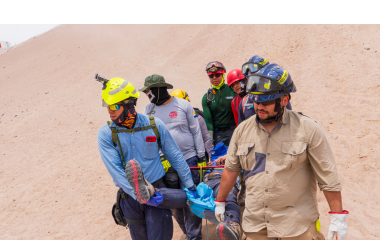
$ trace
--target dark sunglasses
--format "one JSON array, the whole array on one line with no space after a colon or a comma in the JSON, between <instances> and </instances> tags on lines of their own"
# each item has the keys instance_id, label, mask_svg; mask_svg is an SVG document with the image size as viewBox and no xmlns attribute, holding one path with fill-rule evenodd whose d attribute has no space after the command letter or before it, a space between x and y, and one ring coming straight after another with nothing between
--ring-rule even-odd
<instances>
[{"instance_id":1,"label":"dark sunglasses","mask_svg":"<svg viewBox=\"0 0 380 240\"><path fill-rule=\"evenodd\" d=\"M214 76L217 78L221 76L223 74L221 73L218 73L214 74L208 75L211 80Z\"/></svg>"},{"instance_id":2,"label":"dark sunglasses","mask_svg":"<svg viewBox=\"0 0 380 240\"><path fill-rule=\"evenodd\" d=\"M264 106L266 106L271 105L276 103L276 99L272 100L263 102L255 102L254 100L254 103L258 105L261 104Z\"/></svg>"}]
</instances>

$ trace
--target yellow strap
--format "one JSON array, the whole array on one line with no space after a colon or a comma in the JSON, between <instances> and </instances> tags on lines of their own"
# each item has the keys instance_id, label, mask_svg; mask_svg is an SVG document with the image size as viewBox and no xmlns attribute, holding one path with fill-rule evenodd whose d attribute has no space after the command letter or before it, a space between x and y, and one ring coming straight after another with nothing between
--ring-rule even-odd
<instances>
[{"instance_id":1,"label":"yellow strap","mask_svg":"<svg viewBox=\"0 0 380 240\"><path fill-rule=\"evenodd\" d=\"M321 230L321 227L319 219L317 219L316 224L316 230L319 231Z\"/></svg>"}]
</instances>

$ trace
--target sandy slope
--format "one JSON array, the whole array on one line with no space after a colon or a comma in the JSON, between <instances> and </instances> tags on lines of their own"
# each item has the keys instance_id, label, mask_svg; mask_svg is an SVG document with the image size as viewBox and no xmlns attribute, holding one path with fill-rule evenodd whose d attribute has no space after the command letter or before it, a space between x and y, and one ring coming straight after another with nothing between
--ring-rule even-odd
<instances>
[{"instance_id":1,"label":"sandy slope","mask_svg":"<svg viewBox=\"0 0 380 240\"><path fill-rule=\"evenodd\" d=\"M146 76L156 73L162 75L176 87L188 91L193 106L201 107L201 98L209 86L208 79L203 69L209 61L218 60L224 63L228 71L239 67L252 55L258 54L285 67L290 73L299 91L291 96L294 109L310 115L323 125L334 151L343 188L344 208L351 212L348 218L349 230L349 239L379 239L380 206L379 163L380 147L379 72L380 26L372 25L138 25L64 25L23 43L0 56L0 165L0 239L126 239L130 239L128 231L114 224L110 211L115 199L116 188L101 160L97 148L96 131L109 119L106 110L101 107L101 84L92 79L95 72L108 77L121 77L130 81L137 87L141 87ZM328 205L320 193L319 195L322 230L326 235L329 222L327 214ZM138 111L142 111L148 100L143 94L138 103ZM177 226L173 239L182 239L183 235ZM213 239L215 225L209 230Z\"/></svg>"}]
</instances>

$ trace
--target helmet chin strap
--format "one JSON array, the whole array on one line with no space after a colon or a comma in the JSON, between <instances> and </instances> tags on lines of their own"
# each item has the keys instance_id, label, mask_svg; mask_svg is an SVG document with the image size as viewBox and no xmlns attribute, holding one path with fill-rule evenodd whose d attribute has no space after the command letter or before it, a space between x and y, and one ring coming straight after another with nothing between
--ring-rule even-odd
<instances>
[{"instance_id":1,"label":"helmet chin strap","mask_svg":"<svg viewBox=\"0 0 380 240\"><path fill-rule=\"evenodd\" d=\"M281 98L277 98L276 101L274 111L279 113L276 114L276 115L263 120L258 117L258 114L256 114L256 118L259 122L264 123L268 123L277 122L281 117L284 111L284 105L282 108L280 102L281 102Z\"/></svg>"}]
</instances>

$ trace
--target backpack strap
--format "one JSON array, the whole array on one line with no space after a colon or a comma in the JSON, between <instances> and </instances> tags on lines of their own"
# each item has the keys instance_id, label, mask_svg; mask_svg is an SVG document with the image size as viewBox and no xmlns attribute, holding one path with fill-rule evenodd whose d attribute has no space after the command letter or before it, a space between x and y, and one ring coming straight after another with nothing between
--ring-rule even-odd
<instances>
[{"instance_id":1,"label":"backpack strap","mask_svg":"<svg viewBox=\"0 0 380 240\"><path fill-rule=\"evenodd\" d=\"M112 140L115 146L118 144L119 146L121 156L122 160L122 165L125 170L126 163L125 162L125 161L121 145L120 141L118 137L118 132L116 128L117 127L110 127L110 128L112 132ZM110 125L111 123L111 121L108 121L107 124Z\"/></svg>"},{"instance_id":2,"label":"backpack strap","mask_svg":"<svg viewBox=\"0 0 380 240\"><path fill-rule=\"evenodd\" d=\"M148 127L151 127L155 134L157 138L157 141L159 149L161 149L161 143L160 138L159 131L156 125L155 120L153 116L149 116L150 126Z\"/></svg>"},{"instance_id":3,"label":"backpack strap","mask_svg":"<svg viewBox=\"0 0 380 240\"><path fill-rule=\"evenodd\" d=\"M213 92L211 91L214 89L210 88L209 88L207 93L206 102L207 100L207 105L210 109L210 106L212 102L212 96Z\"/></svg>"},{"instance_id":4,"label":"backpack strap","mask_svg":"<svg viewBox=\"0 0 380 240\"><path fill-rule=\"evenodd\" d=\"M243 100L242 107L242 111L244 115L245 109L246 106L250 106L254 104L246 104L246 103L248 99L248 96L250 95L246 95L243 99L242 102Z\"/></svg>"},{"instance_id":5,"label":"backpack strap","mask_svg":"<svg viewBox=\"0 0 380 240\"><path fill-rule=\"evenodd\" d=\"M110 128L112 132L112 139L114 146L115 146L119 145L120 153L121 155L123 168L125 169L125 165L126 166L124 157L120 141L118 137L118 132L128 132L132 133L145 130L152 129L154 132L157 138L157 141L159 149L161 149L161 143L159 133L159 131L156 125L155 120L153 116L149 116L150 125L148 126L135 128L129 129L125 129L117 130L116 127L110 127ZM107 121L108 127L112 123L111 121Z\"/></svg>"}]
</instances>

